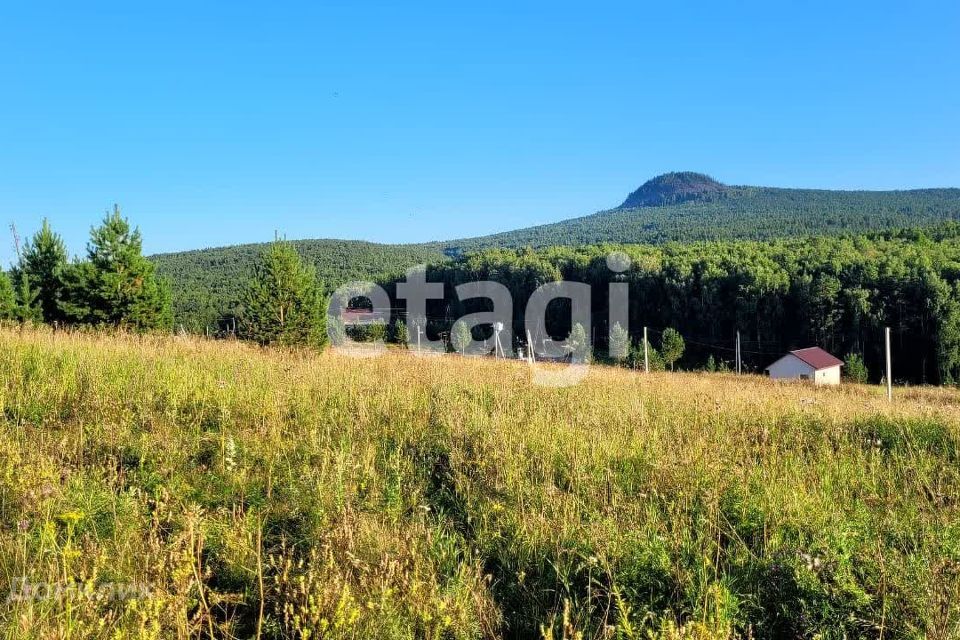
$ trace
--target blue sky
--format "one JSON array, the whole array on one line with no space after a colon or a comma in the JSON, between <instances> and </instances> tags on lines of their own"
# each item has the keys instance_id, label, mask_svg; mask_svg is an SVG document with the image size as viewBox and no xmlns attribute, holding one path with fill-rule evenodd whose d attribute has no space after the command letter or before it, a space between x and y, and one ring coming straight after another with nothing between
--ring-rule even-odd
<instances>
[{"instance_id":1,"label":"blue sky","mask_svg":"<svg viewBox=\"0 0 960 640\"><path fill-rule=\"evenodd\" d=\"M700 170L728 183L837 188L897 188L960 185L960 3L836 2L751 3L576 3L262 3L4 3L0 15L0 265L14 258L6 227L11 221L27 236L46 215L75 252L82 252L89 229L115 201L142 228L148 253L271 239L276 229L291 238L330 237L406 242L469 236L581 215L618 204L627 193L653 175L671 170Z\"/></svg>"}]
</instances>

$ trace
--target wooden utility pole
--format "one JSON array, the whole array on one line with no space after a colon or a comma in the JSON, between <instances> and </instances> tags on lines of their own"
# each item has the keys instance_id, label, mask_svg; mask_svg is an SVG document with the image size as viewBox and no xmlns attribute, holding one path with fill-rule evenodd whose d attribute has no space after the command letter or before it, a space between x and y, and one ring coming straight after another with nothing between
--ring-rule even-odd
<instances>
[{"instance_id":1,"label":"wooden utility pole","mask_svg":"<svg viewBox=\"0 0 960 640\"><path fill-rule=\"evenodd\" d=\"M741 330L737 329L737 375L740 375L741 368L740 363L740 331Z\"/></svg>"},{"instance_id":2,"label":"wooden utility pole","mask_svg":"<svg viewBox=\"0 0 960 640\"><path fill-rule=\"evenodd\" d=\"M649 373L648 343L648 337L647 328L648 327L644 326L643 331L644 355L644 369L645 373Z\"/></svg>"},{"instance_id":3,"label":"wooden utility pole","mask_svg":"<svg viewBox=\"0 0 960 640\"><path fill-rule=\"evenodd\" d=\"M892 401L892 367L891 358L890 335L890 327L885 327L885 340L886 362L886 380L888 401Z\"/></svg>"}]
</instances>

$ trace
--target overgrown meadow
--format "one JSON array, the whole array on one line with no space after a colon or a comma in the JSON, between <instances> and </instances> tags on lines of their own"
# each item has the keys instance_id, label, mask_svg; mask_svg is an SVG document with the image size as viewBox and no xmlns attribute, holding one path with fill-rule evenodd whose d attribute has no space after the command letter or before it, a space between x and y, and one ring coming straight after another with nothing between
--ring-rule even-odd
<instances>
[{"instance_id":1,"label":"overgrown meadow","mask_svg":"<svg viewBox=\"0 0 960 640\"><path fill-rule=\"evenodd\" d=\"M401 351L365 361L340 355L269 351L234 343L172 338L72 334L7 328L0 331L0 633L3 638L550 638L952 638L960 636L960 393L937 388L898 390L893 404L875 387L824 389L721 374L649 374L597 366L576 388L536 388L525 365L451 356L423 359Z\"/></svg>"}]
</instances>

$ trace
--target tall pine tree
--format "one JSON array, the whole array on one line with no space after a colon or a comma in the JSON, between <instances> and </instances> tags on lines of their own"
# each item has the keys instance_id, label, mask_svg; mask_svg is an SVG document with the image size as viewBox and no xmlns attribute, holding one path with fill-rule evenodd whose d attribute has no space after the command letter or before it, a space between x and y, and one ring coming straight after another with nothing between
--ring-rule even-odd
<instances>
[{"instance_id":1,"label":"tall pine tree","mask_svg":"<svg viewBox=\"0 0 960 640\"><path fill-rule=\"evenodd\" d=\"M254 274L243 296L241 320L238 328L240 337L265 345L294 345L321 346L326 341L325 314L322 294L313 269L304 265L295 249L288 242L277 240L264 251L255 267Z\"/></svg>"},{"instance_id":2,"label":"tall pine tree","mask_svg":"<svg viewBox=\"0 0 960 640\"><path fill-rule=\"evenodd\" d=\"M155 274L153 264L142 255L142 239L139 230L131 227L128 220L122 217L119 208L115 206L113 212L107 215L100 226L92 229L87 249L87 261L71 265L65 270L63 299L60 306L68 321L100 325L110 325L136 330L168 329L172 324L172 317L169 288Z\"/></svg>"},{"instance_id":3,"label":"tall pine tree","mask_svg":"<svg viewBox=\"0 0 960 640\"><path fill-rule=\"evenodd\" d=\"M52 231L48 221L44 219L42 227L25 246L16 271L26 279L30 288L36 292L36 301L44 321L50 323L65 320L64 314L59 305L63 290L63 280L68 258L66 246L60 236Z\"/></svg>"}]
</instances>

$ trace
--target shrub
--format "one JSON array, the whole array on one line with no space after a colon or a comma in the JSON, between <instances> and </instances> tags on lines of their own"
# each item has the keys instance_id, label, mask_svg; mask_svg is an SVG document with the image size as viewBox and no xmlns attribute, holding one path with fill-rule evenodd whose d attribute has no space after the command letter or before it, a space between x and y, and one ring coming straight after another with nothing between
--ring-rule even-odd
<instances>
[{"instance_id":1,"label":"shrub","mask_svg":"<svg viewBox=\"0 0 960 640\"><path fill-rule=\"evenodd\" d=\"M852 353L847 355L844 360L845 364L843 371L846 378L852 382L863 384L868 381L869 374L862 356L856 353Z\"/></svg>"}]
</instances>

